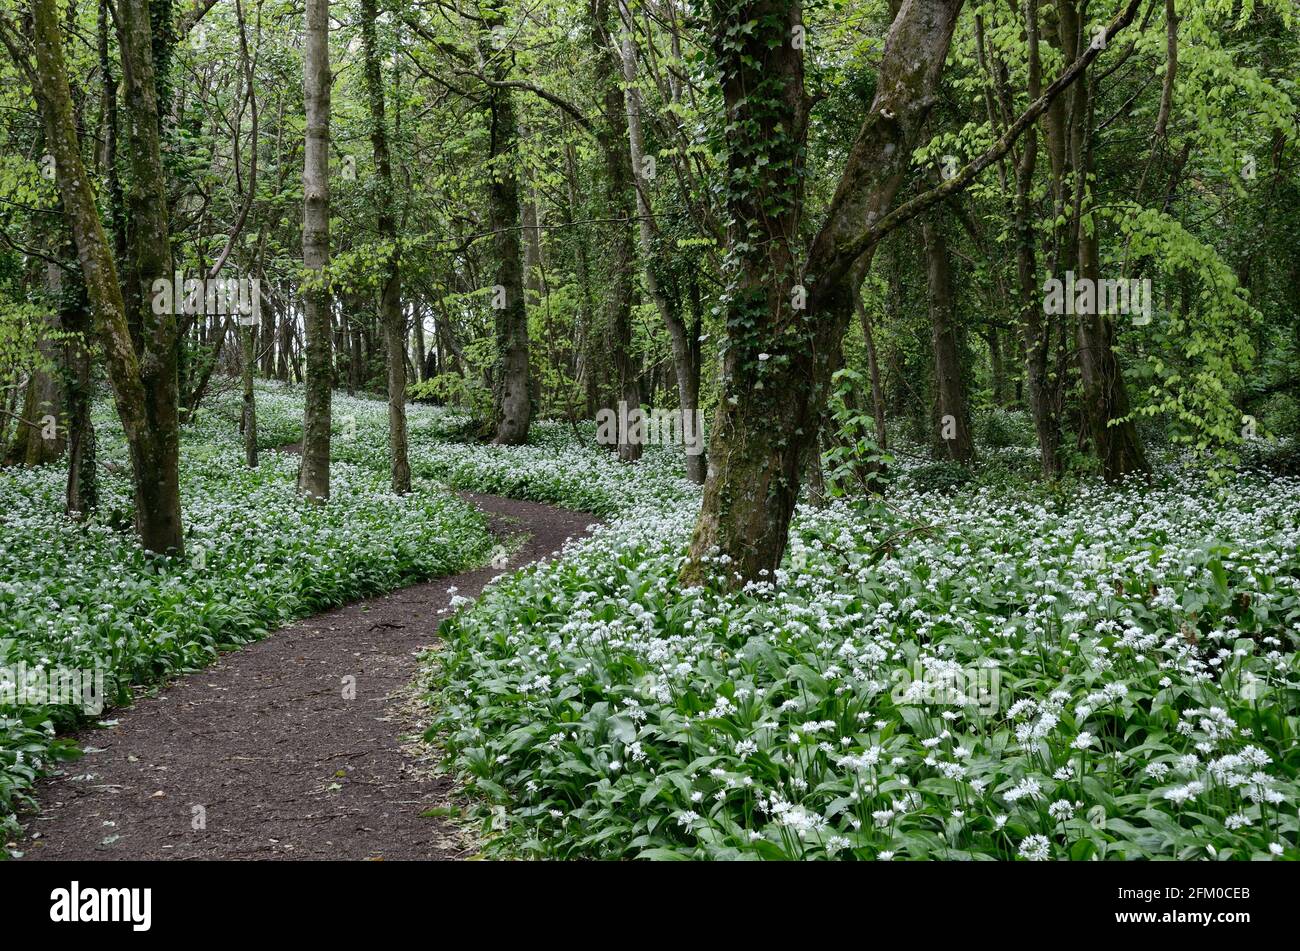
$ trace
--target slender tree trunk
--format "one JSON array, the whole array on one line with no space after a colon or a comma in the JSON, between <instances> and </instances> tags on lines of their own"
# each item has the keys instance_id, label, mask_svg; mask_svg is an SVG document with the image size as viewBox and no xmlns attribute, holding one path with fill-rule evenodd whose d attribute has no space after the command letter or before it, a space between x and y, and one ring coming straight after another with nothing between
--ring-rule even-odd
<instances>
[{"instance_id":1,"label":"slender tree trunk","mask_svg":"<svg viewBox=\"0 0 1300 951\"><path fill-rule=\"evenodd\" d=\"M988 347L990 366L992 398L994 406L1004 408L1008 405L1007 394L1007 376L1001 329L995 325L990 325L982 335Z\"/></svg>"},{"instance_id":2,"label":"slender tree trunk","mask_svg":"<svg viewBox=\"0 0 1300 951\"><path fill-rule=\"evenodd\" d=\"M951 275L951 265L946 242L939 225L927 219L922 228L927 260L928 305L931 322L931 337L934 362L937 427L933 442L940 453L952 461L967 463L974 459L974 449L956 325L956 305Z\"/></svg>"},{"instance_id":3,"label":"slender tree trunk","mask_svg":"<svg viewBox=\"0 0 1300 951\"><path fill-rule=\"evenodd\" d=\"M650 198L652 180L648 174L641 113L641 99L637 79L637 62L634 41L634 25L628 0L618 0L622 30L619 48L625 86L629 152L635 182L643 274L647 289L668 331L673 356L679 403L685 425L698 426L698 389L699 367L693 364L697 349L682 319L680 293L675 281L670 278L655 226ZM685 458L687 479L702 485L706 474L706 456L688 453ZM702 440L703 434L697 431L696 438Z\"/></svg>"},{"instance_id":4,"label":"slender tree trunk","mask_svg":"<svg viewBox=\"0 0 1300 951\"><path fill-rule=\"evenodd\" d=\"M112 71L109 48L110 17L107 0L100 0L97 27L97 43L105 114L103 152L103 165L107 183L108 207L115 259L121 261L127 258L125 211L123 194L118 167L119 110L118 105L118 82Z\"/></svg>"},{"instance_id":5,"label":"slender tree trunk","mask_svg":"<svg viewBox=\"0 0 1300 951\"><path fill-rule=\"evenodd\" d=\"M1078 314L1076 322L1076 341L1083 396L1084 419L1104 477L1110 482L1131 473L1150 471L1133 421L1125 381L1114 350L1114 328L1111 316L1100 313L1100 300L1095 300L1090 313ZM1074 202L1078 279L1092 279L1094 288L1100 277L1100 267L1097 222L1092 210L1096 200L1096 184L1093 174L1092 87L1091 76L1085 74L1074 87L1075 95L1071 142L1071 156L1078 171Z\"/></svg>"},{"instance_id":6,"label":"slender tree trunk","mask_svg":"<svg viewBox=\"0 0 1300 951\"><path fill-rule=\"evenodd\" d=\"M587 230L579 228L575 236L577 275L581 298L581 322L579 328L579 340L575 354L575 368L577 381L581 384L587 418L594 418L598 410L601 357L598 342L601 338L597 309L593 297ZM580 206L578 191L575 150L571 142L565 146L565 161L569 203L568 215L570 223L578 218Z\"/></svg>"},{"instance_id":7,"label":"slender tree trunk","mask_svg":"<svg viewBox=\"0 0 1300 951\"><path fill-rule=\"evenodd\" d=\"M305 0L304 96L306 105L306 130L303 180L304 192L303 261L310 280L302 295L305 325L306 365L306 385L303 441L299 488L307 497L324 501L330 494L331 409L333 377L331 327L331 299L326 272L329 259L329 202L328 157L331 84L328 46L329 0Z\"/></svg>"},{"instance_id":8,"label":"slender tree trunk","mask_svg":"<svg viewBox=\"0 0 1300 951\"><path fill-rule=\"evenodd\" d=\"M249 468L256 468L258 464L258 449L257 420L254 381L255 352L253 341L253 325L241 321L238 327L242 362L241 367L242 399L241 425L246 461Z\"/></svg>"},{"instance_id":9,"label":"slender tree trunk","mask_svg":"<svg viewBox=\"0 0 1300 951\"><path fill-rule=\"evenodd\" d=\"M363 337L362 329L358 321L350 318L348 336L348 358L347 389L348 395L354 395L363 384L364 370L364 360Z\"/></svg>"},{"instance_id":10,"label":"slender tree trunk","mask_svg":"<svg viewBox=\"0 0 1300 951\"><path fill-rule=\"evenodd\" d=\"M65 403L67 410L68 473L66 488L66 512L76 517L82 517L96 510L99 499L97 469L96 436L91 415L93 388L91 346L92 320L84 285L76 274L68 273L64 277L60 314L61 326L66 336L64 342Z\"/></svg>"},{"instance_id":11,"label":"slender tree trunk","mask_svg":"<svg viewBox=\"0 0 1300 951\"><path fill-rule=\"evenodd\" d=\"M386 343L390 470L393 491L401 495L411 490L406 409L406 322L401 301L400 247L394 208L394 188L386 124L385 105L376 36L377 0L361 0L362 8L361 25L366 84L371 126L371 139L379 186L378 230L380 239L387 245L380 313Z\"/></svg>"},{"instance_id":12,"label":"slender tree trunk","mask_svg":"<svg viewBox=\"0 0 1300 951\"><path fill-rule=\"evenodd\" d=\"M263 378L268 379L274 378L276 365L275 356L277 335L276 334L276 312L267 298L263 297L262 301L261 324L258 334L258 343L260 351L260 368ZM264 284L266 279L263 273L262 278Z\"/></svg>"},{"instance_id":13,"label":"slender tree trunk","mask_svg":"<svg viewBox=\"0 0 1300 951\"><path fill-rule=\"evenodd\" d=\"M412 308L415 358L414 363L417 369L418 377L418 382L425 382L430 376L425 370L428 359L428 352L425 333L423 303Z\"/></svg>"},{"instance_id":14,"label":"slender tree trunk","mask_svg":"<svg viewBox=\"0 0 1300 951\"><path fill-rule=\"evenodd\" d=\"M640 412L641 400L638 368L632 354L632 314L635 255L630 227L635 202L632 166L626 146L628 139L627 109L618 71L618 50L609 28L609 8L606 0L592 0L590 10L593 32L601 48L595 68L597 86L603 98L603 121L598 132L599 144L605 167L605 198L607 214L612 221L606 257L608 264L606 318L620 401L626 404L627 413ZM642 444L634 430L638 427L629 424L627 431L619 433L618 452L621 461L634 462L642 455Z\"/></svg>"},{"instance_id":15,"label":"slender tree trunk","mask_svg":"<svg viewBox=\"0 0 1300 951\"><path fill-rule=\"evenodd\" d=\"M1050 328L1046 325L1037 278L1036 238L1031 197L1038 156L1038 129L1035 123L1026 130L1020 159L1016 171L1016 195L1014 207L1017 257L1017 275L1020 300L1020 327L1025 361L1027 396L1039 448L1040 467L1045 478L1054 479L1060 474L1059 428L1049 376ZM1025 0L1026 32L1028 47L1028 94L1031 101L1041 94L1041 67L1037 10L1037 0ZM1061 161L1055 155L1055 133L1051 142L1054 177L1059 174ZM1047 121L1049 129L1062 117L1049 111Z\"/></svg>"},{"instance_id":16,"label":"slender tree trunk","mask_svg":"<svg viewBox=\"0 0 1300 951\"><path fill-rule=\"evenodd\" d=\"M883 452L887 447L887 434L885 404L878 358L871 319L863 303L861 291L861 280L857 279L855 283L854 306L858 314L863 335L868 365L873 417L877 447Z\"/></svg>"}]
</instances>

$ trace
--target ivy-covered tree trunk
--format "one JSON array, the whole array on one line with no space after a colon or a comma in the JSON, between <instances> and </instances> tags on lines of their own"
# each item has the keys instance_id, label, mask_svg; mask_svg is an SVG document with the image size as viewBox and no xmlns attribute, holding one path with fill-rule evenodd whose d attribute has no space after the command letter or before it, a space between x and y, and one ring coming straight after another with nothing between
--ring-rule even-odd
<instances>
[{"instance_id":1,"label":"ivy-covered tree trunk","mask_svg":"<svg viewBox=\"0 0 1300 951\"><path fill-rule=\"evenodd\" d=\"M530 347L524 288L519 187L514 164L517 160L517 120L511 88L503 85L508 72L509 55L493 46L504 33L506 18L502 0L485 0L480 6L482 28L479 38L479 54L484 68L490 70L492 82L488 87L490 184L488 198L488 222L491 233L496 281L490 291L497 352L492 374L495 442L502 445L519 445L527 442L531 420Z\"/></svg>"},{"instance_id":2,"label":"ivy-covered tree trunk","mask_svg":"<svg viewBox=\"0 0 1300 951\"><path fill-rule=\"evenodd\" d=\"M331 83L328 48L329 0L305 0L304 87L306 122L303 181L304 193L303 262L309 279L302 295L306 360L306 378L302 457L298 488L308 497L321 501L330 497L330 458L333 367L331 329L331 298L326 271L329 259L329 200L328 159Z\"/></svg>"},{"instance_id":3,"label":"ivy-covered tree trunk","mask_svg":"<svg viewBox=\"0 0 1300 951\"><path fill-rule=\"evenodd\" d=\"M367 95L371 125L371 139L378 180L378 215L377 228L380 239L387 245L380 305L380 316L386 347L391 485L395 493L404 494L411 490L406 409L406 323L401 301L400 245L394 208L394 189L386 121L386 113L376 36L377 0L362 0L362 17L361 26Z\"/></svg>"},{"instance_id":4,"label":"ivy-covered tree trunk","mask_svg":"<svg viewBox=\"0 0 1300 951\"><path fill-rule=\"evenodd\" d=\"M684 579L693 584L720 573L726 584L741 584L777 567L783 553L807 455L813 448L843 334L854 311L853 265L869 260L874 248L861 246L863 235L889 211L936 97L940 76L962 0L905 0L890 29L870 112L852 147L825 221L811 245L804 267L792 242L799 229L807 101L803 86L803 32L799 2L784 0L726 3L710 3L714 52L727 114L728 293L722 304L726 330L721 402L711 438L708 474ZM720 572L706 568L710 556L720 556Z\"/></svg>"},{"instance_id":5,"label":"ivy-covered tree trunk","mask_svg":"<svg viewBox=\"0 0 1300 951\"><path fill-rule=\"evenodd\" d=\"M928 306L931 323L931 339L934 364L936 429L933 442L940 454L955 462L966 463L974 459L974 446L971 431L969 410L956 324L956 302L951 274L951 263L946 241L939 225L928 219L922 226L927 265Z\"/></svg>"},{"instance_id":6,"label":"ivy-covered tree trunk","mask_svg":"<svg viewBox=\"0 0 1300 951\"><path fill-rule=\"evenodd\" d=\"M723 583L746 581L776 567L784 549L809 442L816 436L810 399L800 399L798 380L811 378L812 336L806 310L807 291L794 242L802 209L807 102L804 90L803 44L793 39L802 29L800 3L789 0L759 0L747 3L712 3L712 42L727 118L727 293L722 306L726 330L721 400L713 428L703 500L685 573L688 582L705 581L705 560L716 554Z\"/></svg>"}]
</instances>

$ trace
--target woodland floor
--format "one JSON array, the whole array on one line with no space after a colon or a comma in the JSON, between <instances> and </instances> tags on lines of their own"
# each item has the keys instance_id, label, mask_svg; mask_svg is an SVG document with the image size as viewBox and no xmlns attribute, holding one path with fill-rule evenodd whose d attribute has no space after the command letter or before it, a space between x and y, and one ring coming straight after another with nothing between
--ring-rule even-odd
<instances>
[{"instance_id":1,"label":"woodland floor","mask_svg":"<svg viewBox=\"0 0 1300 951\"><path fill-rule=\"evenodd\" d=\"M30 837L21 847L27 859L452 859L473 853L473 844L445 816L453 784L447 776L431 776L430 763L415 750L416 717L408 713L421 652L436 643L436 631L454 596L475 597L503 569L489 566L389 593L296 622L139 702L77 738L88 753L39 785L40 812L25 823ZM488 514L493 532L504 540L526 538L510 556L509 570L548 557L596 520L592 516L539 504L465 492L462 496ZM344 699L345 677L355 677L355 699ZM195 829L197 807L202 806L203 828Z\"/></svg>"}]
</instances>

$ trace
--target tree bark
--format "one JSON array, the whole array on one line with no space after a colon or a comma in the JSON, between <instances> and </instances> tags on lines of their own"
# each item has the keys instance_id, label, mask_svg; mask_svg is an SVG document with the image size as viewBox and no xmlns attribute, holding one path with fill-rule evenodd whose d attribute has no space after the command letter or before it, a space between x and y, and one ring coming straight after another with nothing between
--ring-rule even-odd
<instances>
[{"instance_id":1,"label":"tree bark","mask_svg":"<svg viewBox=\"0 0 1300 951\"><path fill-rule=\"evenodd\" d=\"M1016 169L1014 216L1017 258L1017 276L1020 301L1020 331L1023 343L1027 396L1038 442L1041 472L1047 479L1054 479L1060 474L1059 427L1049 375L1050 330L1046 324L1037 277L1036 238L1031 197L1038 156L1038 129L1035 123L1026 130L1020 159ZM1032 101L1041 93L1041 66L1037 12L1037 0L1025 0L1026 34L1028 49L1028 95ZM1054 181L1061 170L1061 161L1055 155L1055 132L1051 141ZM1062 116L1049 111L1047 121L1050 130Z\"/></svg>"},{"instance_id":2,"label":"tree bark","mask_svg":"<svg viewBox=\"0 0 1300 951\"><path fill-rule=\"evenodd\" d=\"M577 276L581 297L581 311L578 330L579 341L575 347L575 379L581 386L587 418L594 418L598 410L601 357L600 349L597 344L601 337L597 310L594 300L589 259L587 229L579 229L575 235ZM569 202L568 219L571 224L579 217L579 201L575 149L570 141L565 147L566 182Z\"/></svg>"},{"instance_id":3,"label":"tree bark","mask_svg":"<svg viewBox=\"0 0 1300 951\"><path fill-rule=\"evenodd\" d=\"M56 183L76 245L80 267L101 343L132 466L137 530L143 546L151 552L182 552L183 536L180 507L175 362L175 318L168 314L142 316L142 354L136 354L115 262L98 214L93 191L81 157L54 0L33 0L34 82L50 148L56 160ZM148 15L138 0L125 0L120 6L124 66L130 66L127 82L134 172L146 181L134 183L137 190L152 184L156 195L164 195L149 44ZM165 207L154 207L134 228L136 261L162 265L162 275L170 270Z\"/></svg>"},{"instance_id":4,"label":"tree bark","mask_svg":"<svg viewBox=\"0 0 1300 951\"><path fill-rule=\"evenodd\" d=\"M802 211L802 158L807 116L801 48L790 41L801 21L798 0L757 0L714 11L713 42L727 115L729 295L722 306L727 335L722 382L723 396L712 434L703 502L683 577L689 584L705 581L707 557L721 554L723 584L739 585L779 566L808 451L812 448L843 334L853 312L854 289L850 273L860 260L869 262L874 246L861 247L863 236L890 210L932 106L962 0L905 0L891 27L879 71L875 99L850 153L824 223L813 240L804 270L792 245Z\"/></svg>"},{"instance_id":5,"label":"tree bark","mask_svg":"<svg viewBox=\"0 0 1300 951\"><path fill-rule=\"evenodd\" d=\"M152 25L149 0L123 0L119 4L119 45L121 49L127 119L127 136L132 174L127 197L131 257L139 284L130 290L132 299L138 294L141 360L140 367L146 422L153 435L149 456L144 462L145 477L138 482L136 521L147 548L154 551L180 550L183 545L179 485L178 347L176 316L167 308L155 315L150 290L155 279L172 277L172 259L169 236L166 177L161 158L161 111L154 69L154 52L159 42Z\"/></svg>"},{"instance_id":6,"label":"tree bark","mask_svg":"<svg viewBox=\"0 0 1300 951\"><path fill-rule=\"evenodd\" d=\"M878 358L871 319L862 301L860 288L855 295L854 306L858 313L866 352L871 390L870 394L877 447L882 451L887 448L887 432L884 397Z\"/></svg>"},{"instance_id":7,"label":"tree bark","mask_svg":"<svg viewBox=\"0 0 1300 951\"><path fill-rule=\"evenodd\" d=\"M685 426L688 420L697 426L699 368L696 361L698 348L682 319L680 291L663 254L650 200L651 182L645 173L646 155L642 122L640 90L637 84L637 63L631 12L627 0L618 0L622 31L619 49L625 85L629 152L635 183L643 275L647 289L668 332L673 356L679 403ZM685 460L687 479L702 485L706 474L705 455L686 453ZM701 431L695 438L704 438Z\"/></svg>"},{"instance_id":8,"label":"tree bark","mask_svg":"<svg viewBox=\"0 0 1300 951\"><path fill-rule=\"evenodd\" d=\"M496 282L491 292L497 352L493 375L495 443L503 445L526 444L531 421L530 344L523 282L519 190L514 164L517 160L517 122L512 93L508 86L488 85L490 137L489 160L491 179L489 190L489 227L492 232ZM491 67L494 82L503 82L508 72L506 52L492 48L494 35L502 35L506 20L502 0L484 0L480 7L482 27L479 37L480 58Z\"/></svg>"},{"instance_id":9,"label":"tree bark","mask_svg":"<svg viewBox=\"0 0 1300 951\"><path fill-rule=\"evenodd\" d=\"M96 436L91 415L93 388L91 346L92 320L84 285L76 274L69 273L64 275L60 307L61 326L66 335L64 346L65 401L67 417L68 469L65 498L65 511L75 517L83 517L96 510L99 499L97 469Z\"/></svg>"},{"instance_id":10,"label":"tree bark","mask_svg":"<svg viewBox=\"0 0 1300 951\"><path fill-rule=\"evenodd\" d=\"M242 397L241 412L241 425L246 461L249 468L257 468L259 461L258 456L256 403L253 383L254 375L255 353L253 339L254 327L249 323L244 323L241 319L238 330L240 340Z\"/></svg>"},{"instance_id":11,"label":"tree bark","mask_svg":"<svg viewBox=\"0 0 1300 951\"><path fill-rule=\"evenodd\" d=\"M302 295L305 327L306 383L302 457L298 488L309 498L324 501L330 494L331 411L333 376L331 328L331 297L326 270L329 259L329 202L328 157L331 84L328 46L329 0L305 0L304 85L306 124L303 180L304 192L303 260L309 279Z\"/></svg>"},{"instance_id":12,"label":"tree bark","mask_svg":"<svg viewBox=\"0 0 1300 951\"><path fill-rule=\"evenodd\" d=\"M405 494L411 490L406 409L406 322L401 301L400 245L394 208L394 189L386 121L386 113L376 36L377 0L361 0L362 18L361 26L367 96L370 114L372 147L378 179L378 235L388 247L383 268L383 282L380 305L380 317L386 345L390 465L391 483L394 493Z\"/></svg>"},{"instance_id":13,"label":"tree bark","mask_svg":"<svg viewBox=\"0 0 1300 951\"><path fill-rule=\"evenodd\" d=\"M605 256L608 264L605 319L617 382L619 400L626 404L627 412L640 411L641 399L638 368L632 354L632 314L635 253L630 229L635 205L632 163L627 150L628 132L627 108L621 84L618 47L609 29L609 7L606 0L591 0L590 11L592 30L600 50L595 68L596 84L603 103L603 121L598 130L598 144L605 170L605 204L611 230ZM618 454L621 461L634 462L642 455L642 444L629 424L627 431L618 433ZM624 415L615 407L619 419Z\"/></svg>"},{"instance_id":14,"label":"tree bark","mask_svg":"<svg viewBox=\"0 0 1300 951\"><path fill-rule=\"evenodd\" d=\"M428 362L429 353L427 347L424 323L423 304L419 304L412 308L413 328L414 363L416 367L417 379L421 383L430 378L425 369ZM436 359L433 364L436 368Z\"/></svg>"},{"instance_id":15,"label":"tree bark","mask_svg":"<svg viewBox=\"0 0 1300 951\"><path fill-rule=\"evenodd\" d=\"M1133 421L1125 381L1114 350L1114 328L1111 316L1099 313L1101 301L1094 301L1093 313L1077 315L1075 326L1078 362L1083 393L1083 415L1092 446L1106 480L1115 481L1130 473L1150 471ZM1073 217L1078 277L1096 282L1100 277L1099 235L1093 209L1097 200L1093 155L1093 102L1092 81L1089 69L1076 83L1072 103L1072 121L1069 128L1070 159L1076 171ZM1077 55L1077 33L1062 38L1069 59ZM1071 0L1065 0L1065 6L1072 6Z\"/></svg>"},{"instance_id":16,"label":"tree bark","mask_svg":"<svg viewBox=\"0 0 1300 951\"><path fill-rule=\"evenodd\" d=\"M935 378L935 405L937 424L933 442L940 454L955 462L968 463L975 458L969 411L956 325L956 303L952 284L950 259L941 227L930 219L921 225L927 260L928 305L931 324L931 336Z\"/></svg>"}]
</instances>

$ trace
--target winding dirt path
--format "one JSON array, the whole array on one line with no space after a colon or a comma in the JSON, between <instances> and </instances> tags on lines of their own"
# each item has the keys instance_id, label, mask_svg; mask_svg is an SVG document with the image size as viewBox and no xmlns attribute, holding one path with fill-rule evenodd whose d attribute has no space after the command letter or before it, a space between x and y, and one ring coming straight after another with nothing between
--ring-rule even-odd
<instances>
[{"instance_id":1,"label":"winding dirt path","mask_svg":"<svg viewBox=\"0 0 1300 951\"><path fill-rule=\"evenodd\" d=\"M296 622L117 714L117 725L87 731L79 737L88 754L39 785L40 812L26 821L25 859L444 859L462 857L473 849L450 822L421 814L446 805L452 785L447 777L429 778L427 768L403 748L403 736L412 733L405 690L418 672L418 653L436 642L436 630L455 594L473 598L503 569L488 567L400 590ZM505 538L529 535L509 563L509 570L546 558L597 520L591 516L535 503L464 493L463 497L488 514L494 533ZM345 698L349 683L355 684L355 699Z\"/></svg>"}]
</instances>

